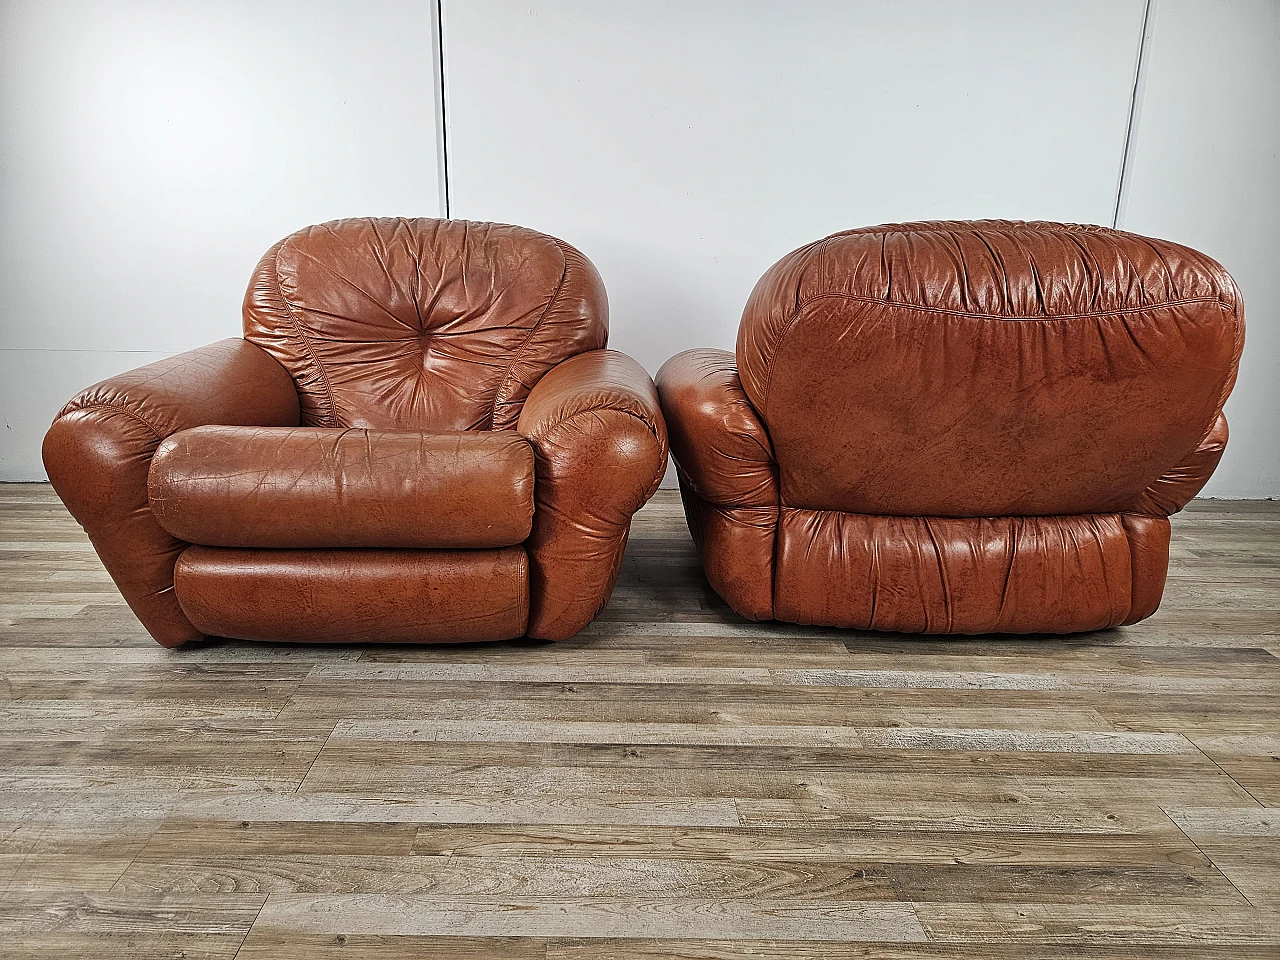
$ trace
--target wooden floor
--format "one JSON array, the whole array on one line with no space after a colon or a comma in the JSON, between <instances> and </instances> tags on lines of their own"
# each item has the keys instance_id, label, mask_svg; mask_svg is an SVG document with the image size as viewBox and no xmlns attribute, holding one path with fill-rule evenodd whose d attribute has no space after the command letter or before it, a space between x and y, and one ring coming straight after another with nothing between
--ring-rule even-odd
<instances>
[{"instance_id":1,"label":"wooden floor","mask_svg":"<svg viewBox=\"0 0 1280 960\"><path fill-rule=\"evenodd\" d=\"M1200 503L1176 519L1171 578L1162 611L1136 627L1076 638L931 640L742 623L702 580L676 497L664 491L637 518L619 586L604 616L575 641L426 648L293 646L219 642L171 652L154 644L131 617L85 539L46 485L0 486L0 956L152 958L639 958L1280 957L1280 503Z\"/></svg>"}]
</instances>

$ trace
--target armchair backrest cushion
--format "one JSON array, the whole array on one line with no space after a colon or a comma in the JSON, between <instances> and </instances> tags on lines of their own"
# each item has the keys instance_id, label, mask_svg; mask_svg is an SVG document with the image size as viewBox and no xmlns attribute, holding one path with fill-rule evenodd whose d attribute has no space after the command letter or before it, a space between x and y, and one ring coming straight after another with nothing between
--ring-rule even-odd
<instances>
[{"instance_id":1,"label":"armchair backrest cushion","mask_svg":"<svg viewBox=\"0 0 1280 960\"><path fill-rule=\"evenodd\" d=\"M770 433L784 506L868 514L940 517L1022 516L1097 513L1133 508L1147 487L1192 453L1213 427L1234 381L1243 339L1243 306L1232 278L1211 258L1185 247L1100 227L984 221L886 225L837 234L788 254L765 274L751 294L739 331L736 357L743 388Z\"/></svg>"},{"instance_id":2,"label":"armchair backrest cushion","mask_svg":"<svg viewBox=\"0 0 1280 960\"><path fill-rule=\"evenodd\" d=\"M440 431L513 428L530 389L546 371L569 356L606 346L608 315L606 294L596 269L579 251L561 241L518 226L446 220L361 218L335 221L306 228L276 243L258 263L244 301L244 335L281 363L298 384L303 425Z\"/></svg>"}]
</instances>

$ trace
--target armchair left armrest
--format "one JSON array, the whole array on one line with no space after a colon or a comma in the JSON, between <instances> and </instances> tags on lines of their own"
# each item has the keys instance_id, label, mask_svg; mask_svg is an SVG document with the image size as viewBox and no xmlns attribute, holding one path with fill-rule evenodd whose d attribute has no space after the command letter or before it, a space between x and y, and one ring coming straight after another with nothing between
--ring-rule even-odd
<instances>
[{"instance_id":1,"label":"armchair left armrest","mask_svg":"<svg viewBox=\"0 0 1280 960\"><path fill-rule=\"evenodd\" d=\"M179 607L173 588L174 563L187 544L159 527L148 500L148 472L157 447L172 434L200 425L296 426L299 421L299 398L290 375L268 353L238 337L208 345L114 376L81 392L61 410L44 439L43 457L51 482L70 512L86 531L101 560L140 622L159 643L170 648L202 636Z\"/></svg>"},{"instance_id":2,"label":"armchair left armrest","mask_svg":"<svg viewBox=\"0 0 1280 960\"><path fill-rule=\"evenodd\" d=\"M571 638L598 614L609 598L618 575L632 516L656 491L665 471L668 449L666 431L653 381L638 363L617 351L599 350L582 353L559 364L539 380L526 399L517 430L531 442L535 456L535 508L532 533L526 544L530 562L530 637L555 640Z\"/></svg>"}]
</instances>

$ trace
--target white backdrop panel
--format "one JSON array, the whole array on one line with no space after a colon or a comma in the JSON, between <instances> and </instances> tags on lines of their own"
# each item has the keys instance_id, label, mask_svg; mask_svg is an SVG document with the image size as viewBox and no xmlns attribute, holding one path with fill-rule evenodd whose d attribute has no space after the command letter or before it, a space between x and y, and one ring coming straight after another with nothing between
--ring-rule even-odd
<instances>
[{"instance_id":1,"label":"white backdrop panel","mask_svg":"<svg viewBox=\"0 0 1280 960\"><path fill-rule=\"evenodd\" d=\"M690 346L732 346L743 303L759 275L784 252L838 229L889 221L949 217L1041 218L1111 223L1141 30L1142 0L915 2L680 2L601 3L584 0L444 0L444 45L452 215L519 223L552 233L580 247L601 269L611 300L613 346L631 353L653 371L671 354Z\"/></svg>"},{"instance_id":2,"label":"white backdrop panel","mask_svg":"<svg viewBox=\"0 0 1280 960\"><path fill-rule=\"evenodd\" d=\"M1168 238L1196 247L1220 260L1235 277L1246 302L1246 346L1237 385L1226 409L1231 434L1226 453L1203 495L1233 498L1280 496L1280 252L1280 4L1272 0L1156 0L1120 227Z\"/></svg>"},{"instance_id":3,"label":"white backdrop panel","mask_svg":"<svg viewBox=\"0 0 1280 960\"><path fill-rule=\"evenodd\" d=\"M39 440L59 405L89 383L83 377L118 372L155 353L169 354L240 332L240 300L256 260L275 240L304 225L337 217L373 214L442 215L437 130L434 4L414 0L223 2L116 0L53 3L45 0L8 0L0 5L0 365L0 479L40 479Z\"/></svg>"}]
</instances>

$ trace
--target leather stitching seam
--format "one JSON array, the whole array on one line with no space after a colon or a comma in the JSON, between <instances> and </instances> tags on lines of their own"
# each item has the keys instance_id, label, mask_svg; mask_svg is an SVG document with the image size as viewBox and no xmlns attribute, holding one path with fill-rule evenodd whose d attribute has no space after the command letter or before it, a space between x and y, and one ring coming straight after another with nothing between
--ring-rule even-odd
<instances>
[{"instance_id":1,"label":"leather stitching seam","mask_svg":"<svg viewBox=\"0 0 1280 960\"><path fill-rule=\"evenodd\" d=\"M616 407L600 406L581 410L548 425L545 429L547 434L582 417L604 413L615 413L630 417L642 423L648 432L658 444L660 451L664 445L650 419L633 412ZM531 442L536 438L531 430L529 438ZM545 435L536 439L547 439Z\"/></svg>"},{"instance_id":2,"label":"leather stitching seam","mask_svg":"<svg viewBox=\"0 0 1280 960\"><path fill-rule=\"evenodd\" d=\"M163 441L167 437L141 415L115 403L107 402L94 402L70 409L59 415L58 420L75 412L105 409L127 416L141 424L159 441Z\"/></svg>"},{"instance_id":3,"label":"leather stitching seam","mask_svg":"<svg viewBox=\"0 0 1280 960\"><path fill-rule=\"evenodd\" d=\"M1052 322L1064 320L1094 319L1160 310L1172 307L1200 303L1216 304L1225 309L1233 309L1232 305L1217 297L1198 297L1169 300L1151 304L1110 310L1046 316L1003 315L954 310L849 294L833 293L828 292L814 295L802 301L797 307L785 330L804 308L814 302L825 299L841 299L952 316L968 319L1006 321Z\"/></svg>"},{"instance_id":4,"label":"leather stitching seam","mask_svg":"<svg viewBox=\"0 0 1280 960\"><path fill-rule=\"evenodd\" d=\"M552 238L560 251L564 260L564 265L561 276L544 310L515 351L504 372L502 381L495 395L490 414L489 423L491 429L496 417L496 412L499 405L509 401L504 398L513 371L523 355L528 345L559 299L563 290L569 270L569 257L565 250L566 245L558 239Z\"/></svg>"},{"instance_id":5,"label":"leather stitching seam","mask_svg":"<svg viewBox=\"0 0 1280 960\"><path fill-rule=\"evenodd\" d=\"M280 302L285 306L287 318L294 328L311 363L316 367L324 387L329 411L327 418L329 427L337 424L336 412L336 402L331 384L323 365L318 359L313 351L310 339L305 332L296 314L294 306L283 293L278 266L278 249L272 256L272 269Z\"/></svg>"},{"instance_id":6,"label":"leather stitching seam","mask_svg":"<svg viewBox=\"0 0 1280 960\"><path fill-rule=\"evenodd\" d=\"M773 344L768 360L760 420L766 420L767 414L768 400L772 382L773 363L779 348L802 310L814 297L799 302L785 322ZM833 241L835 237L828 237L808 249L805 265L802 269L798 283L802 282L811 262L817 259Z\"/></svg>"}]
</instances>

